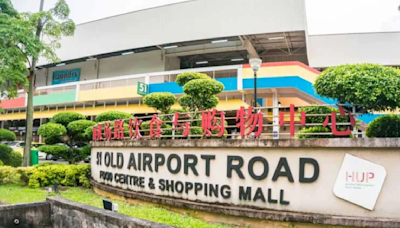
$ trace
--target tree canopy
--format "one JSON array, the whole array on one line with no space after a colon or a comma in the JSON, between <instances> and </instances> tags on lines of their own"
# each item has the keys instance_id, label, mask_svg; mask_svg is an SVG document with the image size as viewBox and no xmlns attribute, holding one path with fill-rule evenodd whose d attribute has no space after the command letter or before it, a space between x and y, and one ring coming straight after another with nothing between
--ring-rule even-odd
<instances>
[{"instance_id":1,"label":"tree canopy","mask_svg":"<svg viewBox=\"0 0 400 228\"><path fill-rule=\"evenodd\" d=\"M353 65L345 65L327 68L317 79L314 86L317 94L330 98L338 100L342 104L348 103L356 105L362 108L366 111L372 111L393 110L400 106L400 70L391 67L387 67L375 64L357 64Z\"/></svg>"},{"instance_id":2,"label":"tree canopy","mask_svg":"<svg viewBox=\"0 0 400 228\"><path fill-rule=\"evenodd\" d=\"M24 86L27 82L27 76L29 72L26 66L28 63L30 57L38 58L40 51L43 46L38 37L33 32L29 21L26 20L16 11L8 0L0 0L0 92L1 96L11 98L15 97L19 86Z\"/></svg>"}]
</instances>

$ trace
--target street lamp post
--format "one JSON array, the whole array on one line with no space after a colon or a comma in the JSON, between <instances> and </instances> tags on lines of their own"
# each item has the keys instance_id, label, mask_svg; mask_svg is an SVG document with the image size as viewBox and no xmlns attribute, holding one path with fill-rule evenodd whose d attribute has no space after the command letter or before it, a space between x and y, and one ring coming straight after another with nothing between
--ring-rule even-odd
<instances>
[{"instance_id":1,"label":"street lamp post","mask_svg":"<svg viewBox=\"0 0 400 228\"><path fill-rule=\"evenodd\" d=\"M257 107L257 72L261 66L262 60L257 58L253 58L249 60L249 62L253 70L254 74L254 107Z\"/></svg>"}]
</instances>

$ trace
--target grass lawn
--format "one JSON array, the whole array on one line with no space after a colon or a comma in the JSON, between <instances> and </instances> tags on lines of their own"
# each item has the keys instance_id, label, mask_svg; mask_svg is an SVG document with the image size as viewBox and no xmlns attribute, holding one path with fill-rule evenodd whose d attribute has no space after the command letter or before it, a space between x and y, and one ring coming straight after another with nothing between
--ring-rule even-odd
<instances>
[{"instance_id":1,"label":"grass lawn","mask_svg":"<svg viewBox=\"0 0 400 228\"><path fill-rule=\"evenodd\" d=\"M145 206L129 204L121 201L113 200L113 202L117 203L119 207L119 213L138 218L161 223L180 227L213 228L219 228L232 227L232 226L220 224L211 224L200 219L174 212L172 212L162 208L151 206ZM3 203L11 204L44 201L47 196L47 191L40 189L35 189L24 187L17 185L0 185L0 204ZM99 196L89 189L69 187L65 191L61 191L61 197L70 200L89 205L100 208L103 208L102 201L103 197Z\"/></svg>"}]
</instances>

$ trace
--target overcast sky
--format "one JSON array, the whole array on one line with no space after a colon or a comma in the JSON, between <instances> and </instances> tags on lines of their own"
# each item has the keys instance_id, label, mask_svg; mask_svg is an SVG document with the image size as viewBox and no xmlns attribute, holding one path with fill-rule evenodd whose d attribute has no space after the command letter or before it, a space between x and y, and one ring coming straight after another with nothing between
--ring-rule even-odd
<instances>
[{"instance_id":1,"label":"overcast sky","mask_svg":"<svg viewBox=\"0 0 400 228\"><path fill-rule=\"evenodd\" d=\"M78 24L120 14L139 10L149 8L180 2L189 1L187 0L66 0L70 8L71 12L70 17ZM40 0L11 0L15 8L21 12L37 12L39 8ZM45 0L45 9L51 8L57 0Z\"/></svg>"}]
</instances>

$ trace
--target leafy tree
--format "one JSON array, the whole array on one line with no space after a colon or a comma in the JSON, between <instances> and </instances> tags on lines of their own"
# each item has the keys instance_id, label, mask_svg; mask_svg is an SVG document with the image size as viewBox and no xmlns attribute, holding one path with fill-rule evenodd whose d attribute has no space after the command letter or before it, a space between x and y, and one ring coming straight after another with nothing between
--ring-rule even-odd
<instances>
[{"instance_id":1,"label":"leafy tree","mask_svg":"<svg viewBox=\"0 0 400 228\"><path fill-rule=\"evenodd\" d=\"M28 60L27 56L38 57L40 50L42 46L38 37L33 33L29 22L27 21L14 9L9 0L0 0L0 95L5 97L12 98L16 96L19 85L24 86L27 82L26 76L29 72L26 66Z\"/></svg>"},{"instance_id":2,"label":"leafy tree","mask_svg":"<svg viewBox=\"0 0 400 228\"><path fill-rule=\"evenodd\" d=\"M372 111L393 110L400 106L400 70L391 67L387 67L375 64L356 64L354 65L345 65L327 68L317 79L314 86L315 89L318 94L329 98L336 99L342 104L347 103L358 105L361 108L366 111Z\"/></svg>"},{"instance_id":3,"label":"leafy tree","mask_svg":"<svg viewBox=\"0 0 400 228\"><path fill-rule=\"evenodd\" d=\"M89 155L87 150L73 148L75 144L79 142L87 142L91 140L91 136L86 133L87 129L92 127L97 123L95 122L84 119L84 116L80 114L71 112L66 112L64 113L60 113L54 116L49 123L40 126L38 130L38 134L45 137L45 141L48 145L39 147L38 149L43 152L51 154L57 157L62 157L66 160L71 164L75 163L84 159ZM65 145L53 145L59 143L65 143Z\"/></svg>"},{"instance_id":4,"label":"leafy tree","mask_svg":"<svg viewBox=\"0 0 400 228\"><path fill-rule=\"evenodd\" d=\"M144 98L142 102L148 106L153 108L159 111L161 111L161 113L168 113L171 108L171 107L176 101L176 97L172 93L166 92L154 92L156 93L147 94Z\"/></svg>"},{"instance_id":5,"label":"leafy tree","mask_svg":"<svg viewBox=\"0 0 400 228\"><path fill-rule=\"evenodd\" d=\"M371 138L393 137L400 137L400 115L391 114L379 117L375 119L371 122L367 128L366 133L367 136Z\"/></svg>"},{"instance_id":6,"label":"leafy tree","mask_svg":"<svg viewBox=\"0 0 400 228\"><path fill-rule=\"evenodd\" d=\"M113 121L113 120L122 119L128 119L132 117L132 115L128 113L120 111L107 111L109 112L104 112L96 116L96 122Z\"/></svg>"},{"instance_id":7,"label":"leafy tree","mask_svg":"<svg viewBox=\"0 0 400 228\"><path fill-rule=\"evenodd\" d=\"M59 60L54 51L60 47L59 39L63 36L69 36L73 35L75 28L75 24L69 17L69 8L65 0L58 0L53 8L47 11L43 11L44 0L41 0L40 11L36 13L18 13L13 7L8 0L0 0L0 93L12 97L17 95L18 85L26 85L27 82L26 75L30 75L27 88L28 94L27 98L26 119L26 134L23 165L30 166L30 152L32 139L33 119L33 78L36 73L37 62L40 56L47 59L51 62L58 62ZM6 93L4 92L6 88L6 81L10 82ZM41 40L42 36L46 38Z\"/></svg>"},{"instance_id":8,"label":"leafy tree","mask_svg":"<svg viewBox=\"0 0 400 228\"><path fill-rule=\"evenodd\" d=\"M178 85L183 86L183 91L186 93L178 99L179 103L182 107L191 111L199 111L211 109L217 106L219 100L216 95L222 92L224 88L223 84L217 81L212 79L205 74L189 72L178 75L176 82Z\"/></svg>"},{"instance_id":9,"label":"leafy tree","mask_svg":"<svg viewBox=\"0 0 400 228\"><path fill-rule=\"evenodd\" d=\"M15 133L6 129L0 129L0 141L15 141L16 137Z\"/></svg>"}]
</instances>

